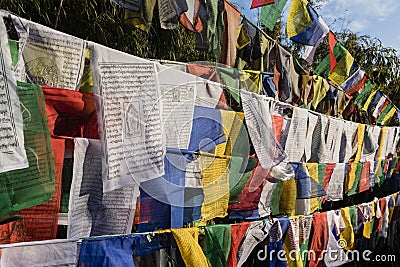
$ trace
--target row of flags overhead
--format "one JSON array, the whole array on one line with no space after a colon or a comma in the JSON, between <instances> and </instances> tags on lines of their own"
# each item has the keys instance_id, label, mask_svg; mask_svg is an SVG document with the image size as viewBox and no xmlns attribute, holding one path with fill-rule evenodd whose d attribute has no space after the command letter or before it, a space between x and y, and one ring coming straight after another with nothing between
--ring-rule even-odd
<instances>
[{"instance_id":1,"label":"row of flags overhead","mask_svg":"<svg viewBox=\"0 0 400 267\"><path fill-rule=\"evenodd\" d=\"M317 48L324 40L327 36L328 41L329 53L318 65L314 70L314 74L330 80L333 84L343 90L348 98L356 98L355 103L357 107L369 117L369 121L374 121L377 123L382 123L383 117L393 116L399 110L384 93L375 89L366 72L355 60L351 54L341 42L307 0L293 0L291 4L286 26L286 33L288 38L292 41L299 44L305 45L304 52L301 58L311 65ZM273 10L280 4L279 9L274 10L279 12L277 19L280 15L287 1L275 1L274 5L263 6L260 15L260 21L263 25L272 30L276 22Z\"/></svg>"}]
</instances>

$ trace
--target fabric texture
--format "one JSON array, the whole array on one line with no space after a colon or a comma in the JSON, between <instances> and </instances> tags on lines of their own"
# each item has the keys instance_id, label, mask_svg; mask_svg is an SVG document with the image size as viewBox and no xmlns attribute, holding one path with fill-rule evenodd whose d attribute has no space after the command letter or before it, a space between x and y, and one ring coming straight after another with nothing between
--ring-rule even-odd
<instances>
[{"instance_id":1,"label":"fabric texture","mask_svg":"<svg viewBox=\"0 0 400 267\"><path fill-rule=\"evenodd\" d=\"M237 265L237 253L240 245L250 225L250 222L245 222L238 224L234 224L230 226L231 228L231 245L229 254L228 259L228 266L231 267L236 267Z\"/></svg>"},{"instance_id":2,"label":"fabric texture","mask_svg":"<svg viewBox=\"0 0 400 267\"><path fill-rule=\"evenodd\" d=\"M0 173L0 183L2 184L0 192L0 218L13 212L32 207L50 201L51 197L55 190L55 174L54 159L52 151L52 146L46 113L43 93L41 87L37 85L18 82L18 95L22 110L22 117L24 124L24 144L29 164L29 168L9 171Z\"/></svg>"},{"instance_id":3,"label":"fabric texture","mask_svg":"<svg viewBox=\"0 0 400 267\"><path fill-rule=\"evenodd\" d=\"M205 227L205 244L206 248L205 250L205 254L207 258L213 266L227 266L227 262L230 251L231 245L231 227L228 223L223 225L219 225L209 226Z\"/></svg>"},{"instance_id":4,"label":"fabric texture","mask_svg":"<svg viewBox=\"0 0 400 267\"><path fill-rule=\"evenodd\" d=\"M287 2L287 0L274 0L274 4L265 6L262 7L260 15L260 22L264 25L270 30L272 31L284 8Z\"/></svg>"},{"instance_id":5,"label":"fabric texture","mask_svg":"<svg viewBox=\"0 0 400 267\"><path fill-rule=\"evenodd\" d=\"M170 229L174 237L184 262L186 266L210 266L210 265L200 246L198 243L199 228L183 228L179 229Z\"/></svg>"},{"instance_id":6,"label":"fabric texture","mask_svg":"<svg viewBox=\"0 0 400 267\"><path fill-rule=\"evenodd\" d=\"M201 151L208 152L212 150L215 146L222 143L226 141L226 137L223 129L222 122L221 111L217 109L195 106L194 113L192 128L193 129L191 133L190 141L188 149L190 151ZM202 129L198 130L195 129Z\"/></svg>"},{"instance_id":7,"label":"fabric texture","mask_svg":"<svg viewBox=\"0 0 400 267\"><path fill-rule=\"evenodd\" d=\"M275 1L273 0L252 0L251 9L253 8L257 8L263 6L274 4Z\"/></svg>"},{"instance_id":8,"label":"fabric texture","mask_svg":"<svg viewBox=\"0 0 400 267\"><path fill-rule=\"evenodd\" d=\"M307 1L303 0L293 0L290 9L288 19L286 25L286 32L288 37L290 38L297 35L303 31L306 28L312 24L312 20L308 11L307 10Z\"/></svg>"},{"instance_id":9,"label":"fabric texture","mask_svg":"<svg viewBox=\"0 0 400 267\"><path fill-rule=\"evenodd\" d=\"M224 29L223 12L224 8L224 4L223 0L219 0L215 1L206 1L208 17L207 24L207 35L209 46L209 51L212 57L218 61L221 57L221 42Z\"/></svg>"},{"instance_id":10,"label":"fabric texture","mask_svg":"<svg viewBox=\"0 0 400 267\"><path fill-rule=\"evenodd\" d=\"M238 37L239 32L238 31L238 26L241 18L240 13L234 6L227 1L224 1L224 15L223 13L224 23L225 27L224 28L222 39L221 64L222 63L232 67L235 65L236 57L236 45Z\"/></svg>"}]
</instances>

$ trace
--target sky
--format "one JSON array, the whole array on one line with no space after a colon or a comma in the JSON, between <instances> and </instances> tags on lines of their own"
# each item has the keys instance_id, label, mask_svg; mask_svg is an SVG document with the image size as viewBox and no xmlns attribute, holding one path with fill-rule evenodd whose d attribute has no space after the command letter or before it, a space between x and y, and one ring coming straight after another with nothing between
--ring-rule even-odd
<instances>
[{"instance_id":1,"label":"sky","mask_svg":"<svg viewBox=\"0 0 400 267\"><path fill-rule=\"evenodd\" d=\"M380 39L385 47L393 47L400 53L400 0L330 0L321 6L317 11L328 25L334 32L338 32L344 29L349 29L353 32L364 34ZM229 0L236 4L242 12L254 22L258 22L258 9L250 10L251 0ZM284 22L289 12L291 0L289 0L284 9Z\"/></svg>"}]
</instances>

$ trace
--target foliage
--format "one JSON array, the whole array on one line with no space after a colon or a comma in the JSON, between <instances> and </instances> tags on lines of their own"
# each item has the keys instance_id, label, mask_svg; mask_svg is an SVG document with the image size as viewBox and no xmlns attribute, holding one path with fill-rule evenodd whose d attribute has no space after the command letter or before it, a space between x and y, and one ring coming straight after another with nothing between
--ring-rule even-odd
<instances>
[{"instance_id":1,"label":"foliage","mask_svg":"<svg viewBox=\"0 0 400 267\"><path fill-rule=\"evenodd\" d=\"M195 50L195 34L186 30L181 25L178 30L170 31L161 29L159 23L157 14L155 14L149 34L136 28L132 25L124 23L124 10L115 4L110 0L87 0L83 1L71 0L61 0L57 1L51 0L0 0L0 7L22 17L78 37L84 39L96 42L115 49L135 55L140 57L182 61L187 61L210 60L209 55L204 51ZM157 13L157 4L155 10Z\"/></svg>"}]
</instances>

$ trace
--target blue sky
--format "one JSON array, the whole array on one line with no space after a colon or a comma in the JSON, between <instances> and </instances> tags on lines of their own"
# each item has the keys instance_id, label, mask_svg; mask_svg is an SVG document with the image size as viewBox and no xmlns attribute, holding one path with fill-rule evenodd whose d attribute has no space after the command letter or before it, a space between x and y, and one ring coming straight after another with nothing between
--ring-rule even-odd
<instances>
[{"instance_id":1,"label":"blue sky","mask_svg":"<svg viewBox=\"0 0 400 267\"><path fill-rule=\"evenodd\" d=\"M400 0L330 0L317 11L334 32L341 31L341 29L349 29L354 32L362 34L368 34L369 36L379 38L386 47L392 47L396 49L400 52ZM238 5L242 12L254 22L258 22L258 9L250 10L251 0L229 0L234 4ZM284 15L286 18L289 11L291 0L289 0L284 10Z\"/></svg>"}]
</instances>

